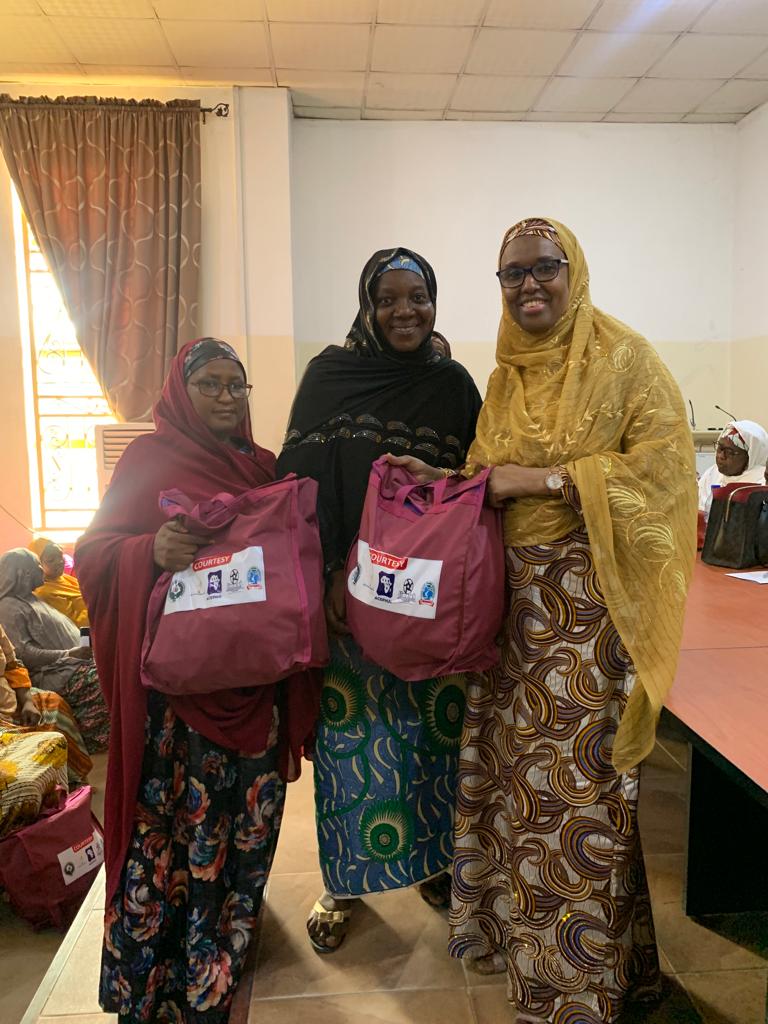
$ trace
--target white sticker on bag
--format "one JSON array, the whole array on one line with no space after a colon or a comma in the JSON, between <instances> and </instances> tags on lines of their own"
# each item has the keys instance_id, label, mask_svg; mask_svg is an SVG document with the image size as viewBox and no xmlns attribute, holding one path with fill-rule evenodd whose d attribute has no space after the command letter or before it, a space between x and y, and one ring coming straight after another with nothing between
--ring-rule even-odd
<instances>
[{"instance_id":1,"label":"white sticker on bag","mask_svg":"<svg viewBox=\"0 0 768 1024\"><path fill-rule=\"evenodd\" d=\"M261 602L267 600L263 548L255 546L233 553L198 558L188 568L173 575L166 598L164 614L238 604Z\"/></svg>"},{"instance_id":2,"label":"white sticker on bag","mask_svg":"<svg viewBox=\"0 0 768 1024\"><path fill-rule=\"evenodd\" d=\"M435 619L437 610L442 561L395 555L372 548L364 541L358 539L357 564L348 577L348 589L351 595L366 604L387 611L423 619Z\"/></svg>"},{"instance_id":3,"label":"white sticker on bag","mask_svg":"<svg viewBox=\"0 0 768 1024\"><path fill-rule=\"evenodd\" d=\"M102 837L98 832L94 832L78 843L57 854L65 886L69 885L84 875L100 866L104 861L104 846Z\"/></svg>"}]
</instances>

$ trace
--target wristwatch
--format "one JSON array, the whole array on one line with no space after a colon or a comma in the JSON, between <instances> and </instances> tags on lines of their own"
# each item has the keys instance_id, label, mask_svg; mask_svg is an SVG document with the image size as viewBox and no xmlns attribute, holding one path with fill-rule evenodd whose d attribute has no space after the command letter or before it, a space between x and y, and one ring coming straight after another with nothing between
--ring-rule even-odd
<instances>
[{"instance_id":1,"label":"wristwatch","mask_svg":"<svg viewBox=\"0 0 768 1024\"><path fill-rule=\"evenodd\" d=\"M550 470L545 478L545 483L549 491L553 494L557 494L562 491L564 483L564 469L560 466L556 466Z\"/></svg>"}]
</instances>

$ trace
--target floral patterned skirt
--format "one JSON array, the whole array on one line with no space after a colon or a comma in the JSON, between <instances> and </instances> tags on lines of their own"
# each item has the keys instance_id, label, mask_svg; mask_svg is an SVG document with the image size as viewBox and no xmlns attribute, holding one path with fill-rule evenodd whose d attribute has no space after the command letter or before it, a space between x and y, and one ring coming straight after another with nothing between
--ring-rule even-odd
<instances>
[{"instance_id":1,"label":"floral patterned skirt","mask_svg":"<svg viewBox=\"0 0 768 1024\"><path fill-rule=\"evenodd\" d=\"M325 672L314 759L317 824L321 869L326 890L335 897L353 897L410 886L426 880L450 868L453 854L453 823L457 761L465 703L464 676L451 676L409 684L365 659L351 636L331 641L331 663Z\"/></svg>"},{"instance_id":2,"label":"floral patterned skirt","mask_svg":"<svg viewBox=\"0 0 768 1024\"><path fill-rule=\"evenodd\" d=\"M63 687L59 691L71 708L88 752L92 753L106 750L108 746L110 722L108 710L99 683L96 667L91 663L84 663L75 669Z\"/></svg>"},{"instance_id":3,"label":"floral patterned skirt","mask_svg":"<svg viewBox=\"0 0 768 1024\"><path fill-rule=\"evenodd\" d=\"M120 885L106 913L99 1000L104 1011L119 1013L121 1024L226 1024L231 1002L243 969L276 846L286 790L278 774L277 709L266 752L255 756L234 752L209 741L181 721L158 693L150 692L144 760L134 828Z\"/></svg>"}]
</instances>

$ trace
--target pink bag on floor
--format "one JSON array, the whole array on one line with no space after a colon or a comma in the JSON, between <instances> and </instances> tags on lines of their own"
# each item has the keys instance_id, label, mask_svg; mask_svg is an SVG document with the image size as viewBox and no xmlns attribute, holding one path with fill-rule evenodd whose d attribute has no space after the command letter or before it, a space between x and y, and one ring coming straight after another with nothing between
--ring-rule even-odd
<instances>
[{"instance_id":1,"label":"pink bag on floor","mask_svg":"<svg viewBox=\"0 0 768 1024\"><path fill-rule=\"evenodd\" d=\"M505 597L504 553L500 513L484 504L488 469L469 480L452 477L424 485L415 484L411 474L380 459L372 465L358 539L353 544L347 562L347 624L366 657L404 680L415 681L449 674L488 669L499 659L495 638L502 624Z\"/></svg>"},{"instance_id":2,"label":"pink bag on floor","mask_svg":"<svg viewBox=\"0 0 768 1024\"><path fill-rule=\"evenodd\" d=\"M316 523L316 481L291 477L250 490L236 497L224 493L195 505L179 491L162 492L160 504L169 519L179 516L191 532L211 537L211 543L200 550L189 569L175 573L166 572L159 578L150 597L142 656L141 675L143 686L176 696L275 683L296 671L324 665L329 658L323 604L322 550Z\"/></svg>"},{"instance_id":3,"label":"pink bag on floor","mask_svg":"<svg viewBox=\"0 0 768 1024\"><path fill-rule=\"evenodd\" d=\"M91 813L91 786L85 786L68 795L62 792L60 806L43 812L38 820L0 842L0 883L6 891L13 909L36 928L52 925L61 928L68 926L88 891L104 858L102 829Z\"/></svg>"}]
</instances>

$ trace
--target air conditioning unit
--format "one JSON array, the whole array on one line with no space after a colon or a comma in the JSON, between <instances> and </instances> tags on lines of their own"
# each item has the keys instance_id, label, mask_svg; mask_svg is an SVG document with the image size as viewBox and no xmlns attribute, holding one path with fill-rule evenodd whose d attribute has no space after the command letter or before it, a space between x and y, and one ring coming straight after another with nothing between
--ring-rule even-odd
<instances>
[{"instance_id":1,"label":"air conditioning unit","mask_svg":"<svg viewBox=\"0 0 768 1024\"><path fill-rule=\"evenodd\" d=\"M95 429L95 441L97 460L97 473L99 500L103 498L112 476L115 467L121 456L130 443L141 434L154 431L155 427L154 422L130 422L110 424L96 424Z\"/></svg>"}]
</instances>

